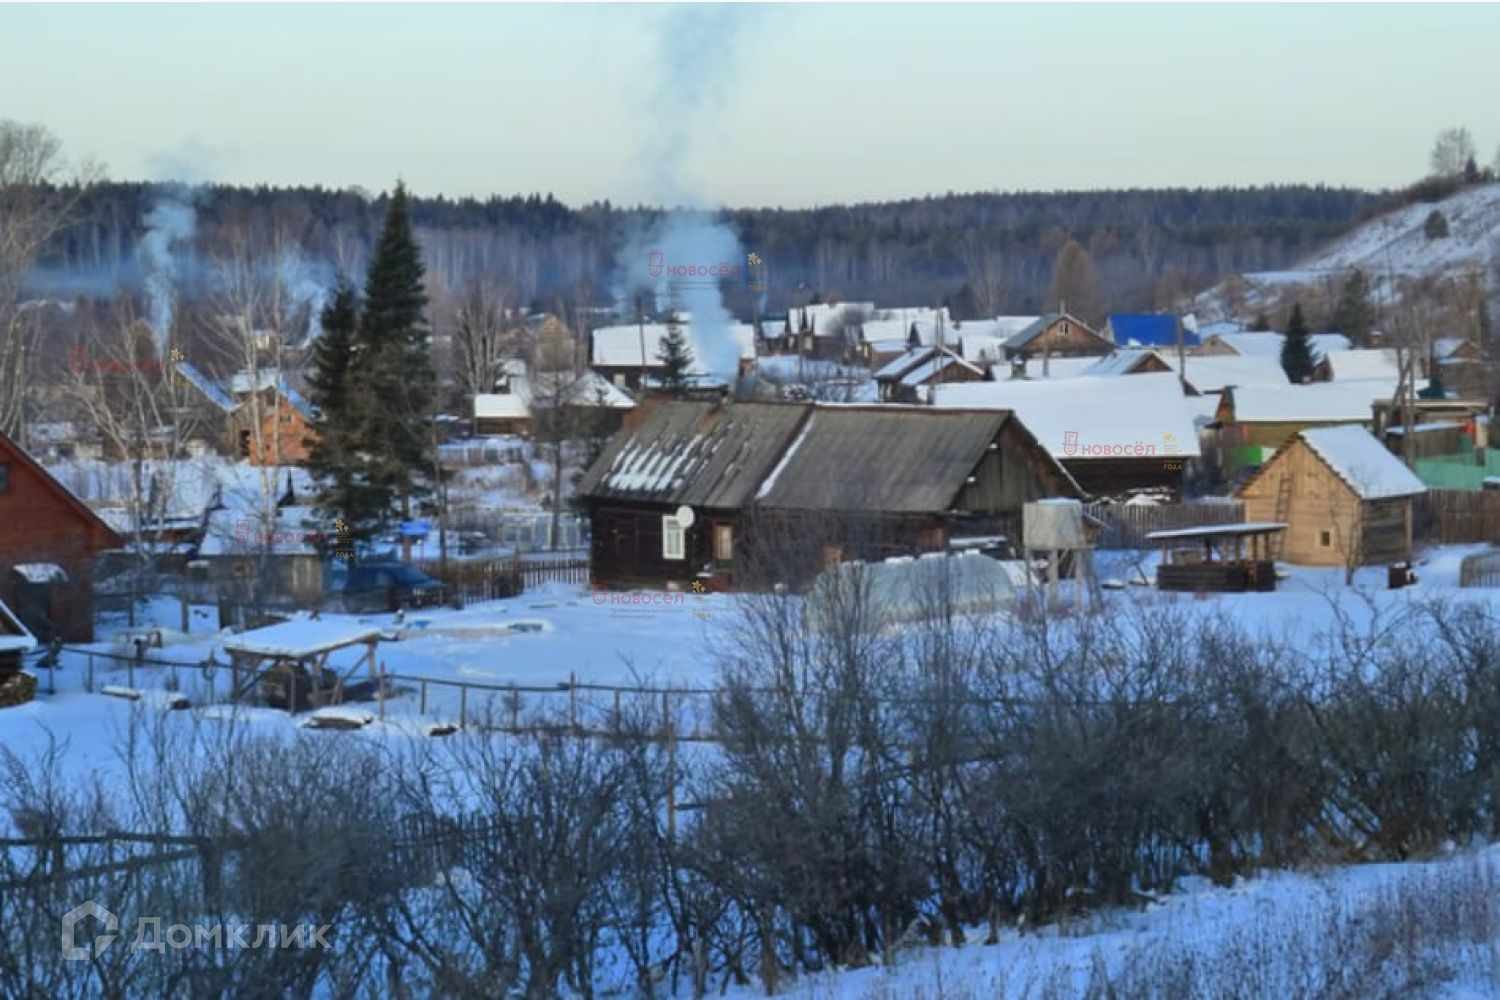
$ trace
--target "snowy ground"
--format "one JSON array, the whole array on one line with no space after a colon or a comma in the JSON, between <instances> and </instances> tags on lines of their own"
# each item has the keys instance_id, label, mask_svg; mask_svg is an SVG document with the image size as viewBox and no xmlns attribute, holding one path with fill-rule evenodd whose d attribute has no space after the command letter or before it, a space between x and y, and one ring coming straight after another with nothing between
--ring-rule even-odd
<instances>
[{"instance_id":1,"label":"snowy ground","mask_svg":"<svg viewBox=\"0 0 1500 1000\"><path fill-rule=\"evenodd\" d=\"M803 978L784 992L789 997L810 1000L982 1000L1016 997L1397 997L1479 998L1500 995L1500 925L1496 924L1499 848L1493 847L1429 862L1351 866L1316 872L1274 872L1223 889L1192 879L1180 891L1136 911L1105 912L1025 934L1008 929L994 945L984 944L982 929L962 948L915 947L901 953L891 965Z\"/></svg>"},{"instance_id":2,"label":"snowy ground","mask_svg":"<svg viewBox=\"0 0 1500 1000\"><path fill-rule=\"evenodd\" d=\"M964 948L906 947L893 966L800 980L789 995L810 998L980 997L1105 995L1232 996L1414 995L1456 997L1500 995L1500 961L1494 867L1500 856L1492 850L1433 862L1339 868L1320 873L1273 873L1227 889L1196 882L1140 911L1096 913L1026 935L1007 927L998 944L985 946L980 928ZM527 708L567 711L571 679L581 684L707 688L716 684L714 644L723 642L743 599L732 595L676 595L659 603L640 603L575 585L552 584L513 599L451 610L358 618L384 631L378 658L399 682L384 711L373 701L319 712L372 720L355 739L423 741L433 725L455 720L459 689L436 682L523 686ZM307 725L310 715L222 705L229 681L225 653L212 608L194 607L184 634L176 601L158 598L141 609L141 624L160 627L163 644L148 655L177 665L129 667L117 661L70 650L58 671L40 671L40 693L33 703L0 711L0 743L26 757L43 752L52 739L66 743L65 765L81 774L108 774L121 767L119 750L135 712L168 713L171 699L184 696L194 707L169 718L234 718L269 732ZM1106 614L1135 614L1185 605L1293 640L1316 635L1342 614L1376 627L1435 595L1500 606L1500 590L1457 590L1458 562L1481 546L1450 546L1429 551L1416 568L1419 584L1401 591L1386 590L1383 567L1359 571L1353 589L1344 587L1342 571L1290 568L1277 593L1194 598L1130 584L1105 591ZM1100 552L1097 561L1101 578L1122 581L1154 573L1155 554ZM92 650L123 652L132 634L121 620L105 620ZM581 721L602 717L613 695L605 690L579 692ZM674 707L690 720L704 705L683 693ZM466 706L472 719L489 696L475 687ZM334 666L351 665L359 651L336 653ZM426 714L419 713L423 679L429 682ZM351 736L308 732L308 739L347 739ZM502 694L489 707L507 712Z\"/></svg>"}]
</instances>

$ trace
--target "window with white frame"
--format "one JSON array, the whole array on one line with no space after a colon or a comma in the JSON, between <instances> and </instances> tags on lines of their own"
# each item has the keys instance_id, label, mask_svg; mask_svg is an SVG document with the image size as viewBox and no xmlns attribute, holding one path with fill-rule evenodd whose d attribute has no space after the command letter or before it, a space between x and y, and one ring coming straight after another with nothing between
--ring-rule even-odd
<instances>
[{"instance_id":1,"label":"window with white frame","mask_svg":"<svg viewBox=\"0 0 1500 1000\"><path fill-rule=\"evenodd\" d=\"M685 530L679 520L674 516L667 515L662 517L662 558L670 560L685 560Z\"/></svg>"}]
</instances>

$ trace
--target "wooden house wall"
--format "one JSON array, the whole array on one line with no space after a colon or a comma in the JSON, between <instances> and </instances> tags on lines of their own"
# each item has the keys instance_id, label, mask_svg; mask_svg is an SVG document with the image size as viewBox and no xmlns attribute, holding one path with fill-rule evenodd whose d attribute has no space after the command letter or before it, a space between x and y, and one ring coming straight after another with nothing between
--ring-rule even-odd
<instances>
[{"instance_id":1,"label":"wooden house wall","mask_svg":"<svg viewBox=\"0 0 1500 1000\"><path fill-rule=\"evenodd\" d=\"M48 563L60 566L69 575L68 583L52 585L49 611L62 640L70 642L91 641L93 620L93 557L101 550L117 542L104 527L82 513L57 491L61 488L47 481L28 463L20 459L0 441L0 463L8 467L8 486L0 495L0 598L19 613L16 575L10 571L16 564Z\"/></svg>"},{"instance_id":2,"label":"wooden house wall","mask_svg":"<svg viewBox=\"0 0 1500 1000\"><path fill-rule=\"evenodd\" d=\"M1279 557L1290 563L1314 566L1344 566L1347 552L1357 551L1361 566L1409 559L1411 551L1411 500L1407 498L1364 502L1300 440L1296 442L1241 491L1247 521L1285 520L1289 526L1283 537ZM1276 509L1282 476L1290 477L1291 487L1286 508Z\"/></svg>"},{"instance_id":3,"label":"wooden house wall","mask_svg":"<svg viewBox=\"0 0 1500 1000\"><path fill-rule=\"evenodd\" d=\"M591 573L597 586L607 587L664 586L670 583L686 588L712 560L712 524L728 523L734 532L737 550L741 539L741 519L738 513L696 510L695 523L684 532L685 559L664 559L662 549L662 517L675 514L676 506L636 504L619 501L601 501L591 508Z\"/></svg>"},{"instance_id":4,"label":"wooden house wall","mask_svg":"<svg viewBox=\"0 0 1500 1000\"><path fill-rule=\"evenodd\" d=\"M1045 354L1058 357L1103 356L1110 354L1116 346L1072 317L1062 317L1055 321L1039 334L1024 345L1019 352L1031 357L1040 357Z\"/></svg>"},{"instance_id":5,"label":"wooden house wall","mask_svg":"<svg viewBox=\"0 0 1500 1000\"><path fill-rule=\"evenodd\" d=\"M310 453L306 441L312 432L309 423L298 409L283 401L276 401L264 406L262 410L258 442L255 435L251 436L249 457L252 464L263 465L303 464Z\"/></svg>"}]
</instances>

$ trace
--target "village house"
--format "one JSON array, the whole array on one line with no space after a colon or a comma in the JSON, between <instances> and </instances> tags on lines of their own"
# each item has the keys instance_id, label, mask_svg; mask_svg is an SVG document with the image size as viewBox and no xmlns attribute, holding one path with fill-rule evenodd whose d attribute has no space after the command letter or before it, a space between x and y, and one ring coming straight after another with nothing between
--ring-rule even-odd
<instances>
[{"instance_id":1,"label":"village house","mask_svg":"<svg viewBox=\"0 0 1500 1000\"><path fill-rule=\"evenodd\" d=\"M636 392L652 379L659 378L665 370L661 362L662 342L669 328L666 323L641 323L600 327L591 332L590 368L618 387ZM690 316L685 316L680 325L693 359L689 374L727 380L753 370L756 353L756 328L751 324L731 323L713 335L728 339L729 344L706 345L703 341L704 333L693 325ZM739 359L737 372L714 372L709 369L710 360L721 356Z\"/></svg>"},{"instance_id":2,"label":"village house","mask_svg":"<svg viewBox=\"0 0 1500 1000\"><path fill-rule=\"evenodd\" d=\"M1065 312L1054 312L1040 316L1006 341L1004 350L1007 360L1019 357L1035 359L1045 357L1063 358L1088 356L1102 357L1111 353L1115 345L1097 333L1084 322Z\"/></svg>"},{"instance_id":3,"label":"village house","mask_svg":"<svg viewBox=\"0 0 1500 1000\"><path fill-rule=\"evenodd\" d=\"M726 570L741 557L746 513L760 484L786 452L809 411L807 404L755 403L661 402L651 405L617 434L579 482L576 493L591 522L591 566L597 587L668 586L679 588Z\"/></svg>"},{"instance_id":4,"label":"village house","mask_svg":"<svg viewBox=\"0 0 1500 1000\"><path fill-rule=\"evenodd\" d=\"M954 533L992 532L1013 523L1025 501L1045 496L1083 497L1082 491L1011 413L975 413L889 406L674 402L656 404L614 438L580 483L578 494L592 522L592 566L597 581L606 586L730 587L776 579L800 581L833 560L944 550Z\"/></svg>"},{"instance_id":5,"label":"village house","mask_svg":"<svg viewBox=\"0 0 1500 1000\"><path fill-rule=\"evenodd\" d=\"M1259 466L1291 436L1302 430L1315 427L1355 424L1368 428L1373 427L1377 404L1392 397L1390 389L1383 381L1330 382L1301 385L1229 387L1220 394L1214 415L1219 450L1225 473L1232 478L1244 469Z\"/></svg>"},{"instance_id":6,"label":"village house","mask_svg":"<svg viewBox=\"0 0 1500 1000\"><path fill-rule=\"evenodd\" d=\"M1124 498L1143 491L1178 496L1182 491L1189 463L1198 461L1202 454L1196 422L1212 404L1199 397L1185 396L1176 373L1157 373L1126 376L1081 376L1046 380L1012 379L990 382L936 386L932 390L932 406L942 408L1011 410L1054 458L1058 460L1085 492L1099 498Z\"/></svg>"},{"instance_id":7,"label":"village house","mask_svg":"<svg viewBox=\"0 0 1500 1000\"><path fill-rule=\"evenodd\" d=\"M1423 483L1363 427L1349 425L1301 430L1288 439L1236 493L1245 505L1245 516L1248 522L1278 522L1287 524L1278 558L1294 564L1318 566L1357 566L1409 561L1413 553L1413 499L1427 490Z\"/></svg>"},{"instance_id":8,"label":"village house","mask_svg":"<svg viewBox=\"0 0 1500 1000\"><path fill-rule=\"evenodd\" d=\"M1486 371L1485 352L1476 340L1464 337L1440 337L1433 340L1428 370L1446 391L1460 399L1485 400L1489 398L1489 384Z\"/></svg>"},{"instance_id":9,"label":"village house","mask_svg":"<svg viewBox=\"0 0 1500 1000\"><path fill-rule=\"evenodd\" d=\"M930 346L911 349L877 370L873 376L878 388L879 399L883 402L914 403L925 399L925 390L932 386L946 383L984 381L988 376L984 369L965 360L957 351L944 347Z\"/></svg>"},{"instance_id":10,"label":"village house","mask_svg":"<svg viewBox=\"0 0 1500 1000\"><path fill-rule=\"evenodd\" d=\"M217 415L219 450L225 455L261 466L302 464L308 457L315 428L316 413L309 401L294 388L288 374L279 369L269 368L236 373L223 385L187 362L178 362L176 372L184 381L195 389L210 412Z\"/></svg>"},{"instance_id":11,"label":"village house","mask_svg":"<svg viewBox=\"0 0 1500 1000\"><path fill-rule=\"evenodd\" d=\"M1083 490L1013 413L890 406L819 406L812 409L785 455L756 491L749 548L755 564L739 568L759 583L807 580L824 568L850 559L871 560L947 550L964 539L987 538L993 546L1019 541L1023 504L1046 497L1085 498Z\"/></svg>"},{"instance_id":12,"label":"village house","mask_svg":"<svg viewBox=\"0 0 1500 1000\"><path fill-rule=\"evenodd\" d=\"M54 478L14 442L0 434L0 596L32 634L44 641L56 637L68 642L91 641L93 628L93 569L95 558L103 551L121 547L124 541L97 514Z\"/></svg>"}]
</instances>

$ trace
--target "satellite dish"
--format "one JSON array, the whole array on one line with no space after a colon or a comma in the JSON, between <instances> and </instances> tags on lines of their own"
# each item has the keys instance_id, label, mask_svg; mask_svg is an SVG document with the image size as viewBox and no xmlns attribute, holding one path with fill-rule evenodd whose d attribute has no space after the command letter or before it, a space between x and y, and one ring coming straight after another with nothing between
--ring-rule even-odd
<instances>
[{"instance_id":1,"label":"satellite dish","mask_svg":"<svg viewBox=\"0 0 1500 1000\"><path fill-rule=\"evenodd\" d=\"M682 505L677 510L675 516L680 526L685 529L691 527L695 520L695 514L692 508L687 505Z\"/></svg>"}]
</instances>

